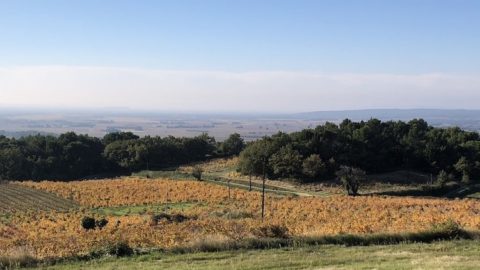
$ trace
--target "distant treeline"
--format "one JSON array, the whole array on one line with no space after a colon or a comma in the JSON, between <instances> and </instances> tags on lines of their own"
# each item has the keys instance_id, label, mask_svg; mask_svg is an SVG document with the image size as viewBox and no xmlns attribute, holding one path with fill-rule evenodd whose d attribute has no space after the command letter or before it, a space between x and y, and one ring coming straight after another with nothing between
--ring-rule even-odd
<instances>
[{"instance_id":1,"label":"distant treeline","mask_svg":"<svg viewBox=\"0 0 480 270\"><path fill-rule=\"evenodd\" d=\"M141 138L130 132L118 132L107 134L102 139L85 135L80 135L70 132L58 136L40 135L28 136L17 139L0 136L0 180L42 180L46 179L57 180L73 180L98 174L111 173L127 173L138 170L147 169L159 169L197 161L201 161L209 158L236 155L243 149L244 143L239 134L232 134L225 142L217 143L214 138L204 134L192 138L164 137L152 137L148 136Z\"/></svg>"},{"instance_id":2,"label":"distant treeline","mask_svg":"<svg viewBox=\"0 0 480 270\"><path fill-rule=\"evenodd\" d=\"M382 122L376 119L372 119L368 121L354 122L347 119L339 124L328 123L316 127L289 134L281 133L250 143L240 155L240 170L245 174L261 175L265 173L268 177L275 178L293 177L312 180L331 179L341 165L359 168L369 173L379 173L402 169L415 170L442 176L442 181L451 180L462 180L467 183L472 179L478 180L480 176L480 137L478 133L465 131L458 128L435 128L427 124L424 120L418 119L407 122L397 121Z\"/></svg>"}]
</instances>

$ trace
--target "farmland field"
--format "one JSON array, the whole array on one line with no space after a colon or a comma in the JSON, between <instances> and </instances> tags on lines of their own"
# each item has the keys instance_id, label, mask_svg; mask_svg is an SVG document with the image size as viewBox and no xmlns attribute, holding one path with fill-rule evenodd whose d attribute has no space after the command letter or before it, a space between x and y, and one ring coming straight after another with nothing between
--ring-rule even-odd
<instances>
[{"instance_id":1,"label":"farmland field","mask_svg":"<svg viewBox=\"0 0 480 270\"><path fill-rule=\"evenodd\" d=\"M65 198L60 197L54 194L35 189L13 184L0 184L0 214L4 214L17 211L41 210L46 211L52 210L65 211L76 208L78 205L74 202Z\"/></svg>"},{"instance_id":2,"label":"farmland field","mask_svg":"<svg viewBox=\"0 0 480 270\"><path fill-rule=\"evenodd\" d=\"M132 247L144 250L159 248L168 249L193 246L206 242L226 242L268 237L307 237L350 234L363 235L386 233L403 233L427 231L437 224L453 221L465 229L475 231L480 230L480 201L471 199L454 200L388 197L384 196L366 196L350 197L342 195L334 195L327 197L303 197L281 196L270 193L266 199L266 214L264 222L260 216L261 196L259 192L236 189L228 191L226 187L198 181L131 178L67 182L23 182L18 185L9 184L5 190L23 190L37 194L47 194L57 201L60 196L66 201L73 200L81 206L77 209L42 209L37 211L17 212L0 225L0 254L11 255L21 250L36 258L55 258L85 255L112 243L125 242ZM86 216L108 219L108 225L102 229L86 230L81 227L81 219ZM181 216L180 220L161 219L157 215Z\"/></svg>"}]
</instances>

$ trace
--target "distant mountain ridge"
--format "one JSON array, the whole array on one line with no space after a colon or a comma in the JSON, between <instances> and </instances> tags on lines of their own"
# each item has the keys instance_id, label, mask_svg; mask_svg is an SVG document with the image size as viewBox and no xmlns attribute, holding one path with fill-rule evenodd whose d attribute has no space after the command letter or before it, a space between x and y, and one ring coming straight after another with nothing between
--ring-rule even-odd
<instances>
[{"instance_id":1,"label":"distant mountain ridge","mask_svg":"<svg viewBox=\"0 0 480 270\"><path fill-rule=\"evenodd\" d=\"M293 118L314 121L324 121L339 122L347 118L354 121L368 120L372 118L376 118L383 121L396 120L408 121L413 119L420 118L426 120L430 125L438 127L448 127L457 126L465 130L480 131L480 110L463 110L459 109L455 110L441 109L366 109L364 110L325 111L308 112L293 114L290 116Z\"/></svg>"},{"instance_id":2,"label":"distant mountain ridge","mask_svg":"<svg viewBox=\"0 0 480 270\"><path fill-rule=\"evenodd\" d=\"M383 120L402 120L418 118L431 119L461 119L480 120L480 110L465 110L457 109L459 110L437 109L365 109L363 110L352 110L330 111L319 111L300 113L293 114L292 116L297 117L302 119L317 120L340 119L348 118L354 120L367 120L371 118L377 118Z\"/></svg>"}]
</instances>

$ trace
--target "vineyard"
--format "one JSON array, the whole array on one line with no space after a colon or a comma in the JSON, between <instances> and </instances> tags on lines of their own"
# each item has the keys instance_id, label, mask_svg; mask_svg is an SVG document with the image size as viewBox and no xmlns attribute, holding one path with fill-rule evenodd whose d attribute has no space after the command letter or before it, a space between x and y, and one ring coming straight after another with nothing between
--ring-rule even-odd
<instances>
[{"instance_id":1,"label":"vineyard","mask_svg":"<svg viewBox=\"0 0 480 270\"><path fill-rule=\"evenodd\" d=\"M467 230L480 230L480 201L471 199L455 200L369 196L349 197L341 195L326 197L291 197L269 194L266 199L266 216L263 222L260 217L261 193L235 189L229 191L226 187L198 181L178 181L166 179L150 179L124 178L120 179L67 182L23 182L18 186L10 185L2 192L10 194L23 190L31 194L34 203L41 194L49 194L52 203L38 201L43 211L16 212L7 223L0 224L0 254L11 254L20 248L29 250L33 256L40 258L69 256L85 254L106 244L122 241L135 248L168 248L192 245L204 240L238 240L270 236L268 229L274 226L285 229L282 237L297 236L317 236L326 235L416 232L430 229L433 225L452 220ZM87 231L80 226L83 216L108 219L108 223L104 228ZM10 195L1 200L22 200L21 207L26 207L27 196L14 198ZM181 216L180 220L161 219L161 215ZM76 209L70 200L77 202L80 207Z\"/></svg>"},{"instance_id":2,"label":"vineyard","mask_svg":"<svg viewBox=\"0 0 480 270\"><path fill-rule=\"evenodd\" d=\"M48 211L52 210L61 211L65 211L76 208L78 206L75 202L58 196L49 192L45 192L40 190L13 184L0 184L0 214L9 213L19 211L30 211L35 210Z\"/></svg>"}]
</instances>

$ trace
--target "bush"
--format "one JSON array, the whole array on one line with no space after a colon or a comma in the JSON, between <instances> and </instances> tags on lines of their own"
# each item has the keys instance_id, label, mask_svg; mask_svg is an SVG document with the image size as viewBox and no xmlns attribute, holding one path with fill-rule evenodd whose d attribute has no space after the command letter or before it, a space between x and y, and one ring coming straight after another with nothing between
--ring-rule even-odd
<instances>
[{"instance_id":1,"label":"bush","mask_svg":"<svg viewBox=\"0 0 480 270\"><path fill-rule=\"evenodd\" d=\"M125 242L118 242L108 246L106 251L108 255L120 257L124 257L133 255L134 252L132 248Z\"/></svg>"},{"instance_id":2,"label":"bush","mask_svg":"<svg viewBox=\"0 0 480 270\"><path fill-rule=\"evenodd\" d=\"M32 256L20 256L22 257L16 256L11 256L13 257L7 256L0 256L0 269L13 269L27 267L31 267L36 266L36 265L38 261Z\"/></svg>"},{"instance_id":3,"label":"bush","mask_svg":"<svg viewBox=\"0 0 480 270\"><path fill-rule=\"evenodd\" d=\"M108 222L109 221L104 218L101 219L96 221L95 224L97 228L101 229L105 227L108 223Z\"/></svg>"},{"instance_id":4,"label":"bush","mask_svg":"<svg viewBox=\"0 0 480 270\"><path fill-rule=\"evenodd\" d=\"M445 184L449 181L449 177L447 173L443 170L441 170L437 176L436 183L437 185L441 187L445 186Z\"/></svg>"},{"instance_id":5,"label":"bush","mask_svg":"<svg viewBox=\"0 0 480 270\"><path fill-rule=\"evenodd\" d=\"M202 180L202 176L203 170L200 166L196 166L193 168L192 175L193 177L199 181Z\"/></svg>"},{"instance_id":6,"label":"bush","mask_svg":"<svg viewBox=\"0 0 480 270\"><path fill-rule=\"evenodd\" d=\"M252 218L254 217L252 213L244 211L234 210L228 209L224 209L221 211L215 211L210 214L213 216L218 217L226 219L239 219Z\"/></svg>"},{"instance_id":7,"label":"bush","mask_svg":"<svg viewBox=\"0 0 480 270\"><path fill-rule=\"evenodd\" d=\"M82 227L86 230L90 230L98 228L101 229L105 227L108 223L108 220L104 218L103 218L99 220L95 220L95 218L89 217L86 216L85 218L84 216L81 222Z\"/></svg>"},{"instance_id":8,"label":"bush","mask_svg":"<svg viewBox=\"0 0 480 270\"><path fill-rule=\"evenodd\" d=\"M442 223L434 224L432 226L432 232L441 232L451 236L457 236L461 235L463 231L461 227L458 223L453 220L450 219Z\"/></svg>"},{"instance_id":9,"label":"bush","mask_svg":"<svg viewBox=\"0 0 480 270\"><path fill-rule=\"evenodd\" d=\"M288 228L284 226L280 225L266 225L258 228L253 231L253 234L258 237L265 238L287 238L289 237L288 232Z\"/></svg>"},{"instance_id":10,"label":"bush","mask_svg":"<svg viewBox=\"0 0 480 270\"><path fill-rule=\"evenodd\" d=\"M94 218L90 217L83 217L82 221L81 222L82 227L86 230L90 230L95 229L96 225L96 222Z\"/></svg>"},{"instance_id":11,"label":"bush","mask_svg":"<svg viewBox=\"0 0 480 270\"><path fill-rule=\"evenodd\" d=\"M358 194L358 190L361 183L361 182L365 181L366 177L366 172L360 169L347 166L341 166L339 170L336 173L337 177L339 178L343 185L349 196L355 196Z\"/></svg>"},{"instance_id":12,"label":"bush","mask_svg":"<svg viewBox=\"0 0 480 270\"><path fill-rule=\"evenodd\" d=\"M150 224L153 226L157 226L160 221L165 220L165 221L171 223L171 222L180 223L189 220L190 218L184 215L180 214L172 214L160 213L162 214L157 214L151 215L151 219Z\"/></svg>"},{"instance_id":13,"label":"bush","mask_svg":"<svg viewBox=\"0 0 480 270\"><path fill-rule=\"evenodd\" d=\"M189 217L186 216L181 214L173 214L175 215L171 215L171 219L169 219L173 222L179 223L189 220Z\"/></svg>"},{"instance_id":14,"label":"bush","mask_svg":"<svg viewBox=\"0 0 480 270\"><path fill-rule=\"evenodd\" d=\"M33 252L26 247L18 247L11 251L11 254L7 255L0 255L0 269L14 269L24 267L34 267L39 261L33 256Z\"/></svg>"}]
</instances>

